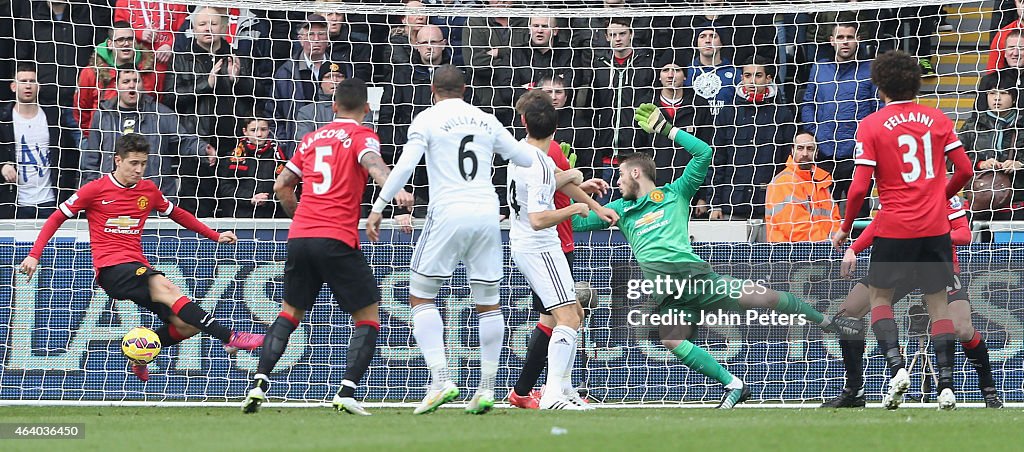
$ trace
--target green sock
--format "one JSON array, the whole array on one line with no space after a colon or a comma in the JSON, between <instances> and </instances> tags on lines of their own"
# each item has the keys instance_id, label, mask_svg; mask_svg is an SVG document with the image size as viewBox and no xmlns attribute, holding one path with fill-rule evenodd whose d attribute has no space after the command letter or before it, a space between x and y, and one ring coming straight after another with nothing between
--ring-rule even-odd
<instances>
[{"instance_id":1,"label":"green sock","mask_svg":"<svg viewBox=\"0 0 1024 452\"><path fill-rule=\"evenodd\" d=\"M729 372L706 351L687 340L685 340L671 352L676 356L689 368L721 383L726 386L733 381L734 376Z\"/></svg>"},{"instance_id":2,"label":"green sock","mask_svg":"<svg viewBox=\"0 0 1024 452\"><path fill-rule=\"evenodd\" d=\"M803 314L808 321L816 325L820 325L824 319L824 315L816 310L805 302L799 299L794 295L788 292L779 291L779 301L774 310L777 312L787 314Z\"/></svg>"}]
</instances>

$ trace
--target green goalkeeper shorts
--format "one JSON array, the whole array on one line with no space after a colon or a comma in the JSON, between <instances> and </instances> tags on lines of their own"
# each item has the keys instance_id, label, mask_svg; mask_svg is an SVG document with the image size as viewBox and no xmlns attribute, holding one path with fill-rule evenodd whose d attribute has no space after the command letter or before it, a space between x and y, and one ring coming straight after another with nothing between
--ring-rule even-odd
<instances>
[{"instance_id":1,"label":"green goalkeeper shorts","mask_svg":"<svg viewBox=\"0 0 1024 452\"><path fill-rule=\"evenodd\" d=\"M645 279L654 283L653 301L657 303L659 314L673 314L679 311L684 313L687 322L699 322L701 311L743 311L738 301L744 290L752 290L753 282L720 275L710 270L710 266L705 263L687 263L640 263Z\"/></svg>"}]
</instances>

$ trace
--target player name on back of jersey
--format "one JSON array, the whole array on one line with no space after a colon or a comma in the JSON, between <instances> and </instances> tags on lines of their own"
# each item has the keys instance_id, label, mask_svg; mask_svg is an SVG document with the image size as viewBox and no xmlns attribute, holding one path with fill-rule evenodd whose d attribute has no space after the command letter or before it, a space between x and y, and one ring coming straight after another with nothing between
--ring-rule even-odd
<instances>
[{"instance_id":1,"label":"player name on back of jersey","mask_svg":"<svg viewBox=\"0 0 1024 452\"><path fill-rule=\"evenodd\" d=\"M342 142L343 147L349 147L351 144L351 138L348 131L342 128L325 128L317 129L314 133L310 133L304 140L307 146L311 143L319 140L335 138Z\"/></svg>"},{"instance_id":2,"label":"player name on back of jersey","mask_svg":"<svg viewBox=\"0 0 1024 452\"><path fill-rule=\"evenodd\" d=\"M898 113L891 116L882 123L890 131L900 124L911 122L916 122L931 127L934 122L934 118L923 112L912 111L904 113Z\"/></svg>"},{"instance_id":3,"label":"player name on back of jersey","mask_svg":"<svg viewBox=\"0 0 1024 452\"><path fill-rule=\"evenodd\" d=\"M484 128L487 132L492 133L491 124L482 116L473 116L457 115L459 116L454 116L445 121L440 127L441 132L449 132L453 129L465 126L468 126Z\"/></svg>"}]
</instances>

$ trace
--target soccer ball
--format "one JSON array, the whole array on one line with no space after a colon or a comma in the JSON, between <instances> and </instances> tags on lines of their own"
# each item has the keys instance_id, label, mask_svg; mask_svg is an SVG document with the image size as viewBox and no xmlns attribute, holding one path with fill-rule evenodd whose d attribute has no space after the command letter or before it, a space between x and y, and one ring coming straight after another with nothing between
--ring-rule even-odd
<instances>
[{"instance_id":1,"label":"soccer ball","mask_svg":"<svg viewBox=\"0 0 1024 452\"><path fill-rule=\"evenodd\" d=\"M161 350L161 345L159 337L153 330L143 327L135 327L125 334L122 340L122 351L126 358L134 364L145 365L154 360L159 354Z\"/></svg>"}]
</instances>

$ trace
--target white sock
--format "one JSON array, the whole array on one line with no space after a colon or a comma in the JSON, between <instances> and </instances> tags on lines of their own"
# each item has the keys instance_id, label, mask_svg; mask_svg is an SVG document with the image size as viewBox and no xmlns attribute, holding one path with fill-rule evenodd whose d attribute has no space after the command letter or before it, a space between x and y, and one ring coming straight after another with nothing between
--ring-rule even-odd
<instances>
[{"instance_id":1,"label":"white sock","mask_svg":"<svg viewBox=\"0 0 1024 452\"><path fill-rule=\"evenodd\" d=\"M504 321L501 309L478 314L481 369L481 377L479 389L483 391L493 391L504 338Z\"/></svg>"},{"instance_id":2,"label":"white sock","mask_svg":"<svg viewBox=\"0 0 1024 452\"><path fill-rule=\"evenodd\" d=\"M742 380L741 381L738 377L732 376L732 379L729 384L725 385L725 388L730 390L734 389L738 389L742 388L743 384L744 384Z\"/></svg>"},{"instance_id":3,"label":"white sock","mask_svg":"<svg viewBox=\"0 0 1024 452\"><path fill-rule=\"evenodd\" d=\"M564 383L567 379L571 382L572 367L576 351L577 331L568 326L560 325L553 328L548 347L548 366L547 379L546 383L548 390L554 390L559 387L565 390Z\"/></svg>"},{"instance_id":4,"label":"white sock","mask_svg":"<svg viewBox=\"0 0 1024 452\"><path fill-rule=\"evenodd\" d=\"M439 312L433 303L416 305L413 309L413 334L415 338L427 365L431 372L433 389L439 388L446 382L450 380L445 353L443 332L443 322Z\"/></svg>"}]
</instances>

